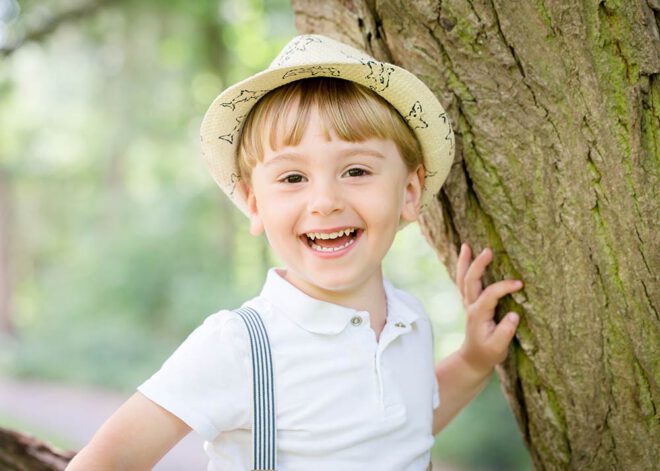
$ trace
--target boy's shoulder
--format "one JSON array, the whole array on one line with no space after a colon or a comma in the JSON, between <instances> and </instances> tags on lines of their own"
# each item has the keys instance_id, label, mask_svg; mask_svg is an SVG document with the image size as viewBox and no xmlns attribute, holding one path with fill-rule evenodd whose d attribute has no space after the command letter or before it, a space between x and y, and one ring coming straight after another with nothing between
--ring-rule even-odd
<instances>
[{"instance_id":1,"label":"boy's shoulder","mask_svg":"<svg viewBox=\"0 0 660 471\"><path fill-rule=\"evenodd\" d=\"M219 336L232 338L241 330L241 318L234 310L222 308L206 316L198 325L195 330L198 336L210 336L215 337Z\"/></svg>"},{"instance_id":2,"label":"boy's shoulder","mask_svg":"<svg viewBox=\"0 0 660 471\"><path fill-rule=\"evenodd\" d=\"M254 307L254 302L246 303L239 307L235 308L222 308L206 316L200 325L208 329L222 329L231 328L236 324L240 325L244 322L237 311L241 307Z\"/></svg>"},{"instance_id":3,"label":"boy's shoulder","mask_svg":"<svg viewBox=\"0 0 660 471\"><path fill-rule=\"evenodd\" d=\"M210 314L205 317L200 325L208 329L236 329L237 325L239 329L244 323L242 318L237 312L239 309L248 307L256 310L261 315L264 310L262 306L263 302L261 295L258 295L246 300L241 304L235 307L223 307Z\"/></svg>"}]
</instances>

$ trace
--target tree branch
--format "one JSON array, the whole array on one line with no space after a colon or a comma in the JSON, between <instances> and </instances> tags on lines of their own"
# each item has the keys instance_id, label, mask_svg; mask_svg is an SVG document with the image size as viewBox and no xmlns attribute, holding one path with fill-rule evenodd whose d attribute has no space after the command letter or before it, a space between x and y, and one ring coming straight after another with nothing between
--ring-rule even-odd
<instances>
[{"instance_id":1,"label":"tree branch","mask_svg":"<svg viewBox=\"0 0 660 471\"><path fill-rule=\"evenodd\" d=\"M0 427L0 468L7 470L21 470L46 471L63 470L76 453L72 451L64 451L53 447L49 444L26 434Z\"/></svg>"},{"instance_id":2,"label":"tree branch","mask_svg":"<svg viewBox=\"0 0 660 471\"><path fill-rule=\"evenodd\" d=\"M81 19L94 14L102 7L117 0L92 0L77 4L64 10L49 15L45 18L40 20L33 27L28 28L26 32L16 39L10 44L0 47L0 56L7 57L13 53L26 43L32 41L41 41L54 31L61 25L67 22Z\"/></svg>"}]
</instances>

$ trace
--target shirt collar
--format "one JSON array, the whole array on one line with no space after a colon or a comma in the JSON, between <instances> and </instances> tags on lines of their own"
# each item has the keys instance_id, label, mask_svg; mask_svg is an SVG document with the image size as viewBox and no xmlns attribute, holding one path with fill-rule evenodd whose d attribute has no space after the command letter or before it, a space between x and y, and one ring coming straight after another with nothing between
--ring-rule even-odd
<instances>
[{"instance_id":1,"label":"shirt collar","mask_svg":"<svg viewBox=\"0 0 660 471\"><path fill-rule=\"evenodd\" d=\"M358 310L313 298L300 290L277 273L278 268L269 268L266 280L260 295L265 298L280 311L302 328L312 333L333 335L341 332L356 314ZM419 313L400 298L395 289L388 280L384 278L383 282L387 300L388 322L401 322L407 327L419 317Z\"/></svg>"}]
</instances>

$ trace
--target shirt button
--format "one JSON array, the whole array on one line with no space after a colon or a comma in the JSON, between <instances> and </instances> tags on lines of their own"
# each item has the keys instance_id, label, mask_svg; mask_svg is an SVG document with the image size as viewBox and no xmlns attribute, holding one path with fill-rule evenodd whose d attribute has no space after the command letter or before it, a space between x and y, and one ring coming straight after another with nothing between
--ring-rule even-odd
<instances>
[{"instance_id":1,"label":"shirt button","mask_svg":"<svg viewBox=\"0 0 660 471\"><path fill-rule=\"evenodd\" d=\"M359 316L354 316L353 318L352 316L351 322L353 326L357 326L361 325L362 321L362 318Z\"/></svg>"}]
</instances>

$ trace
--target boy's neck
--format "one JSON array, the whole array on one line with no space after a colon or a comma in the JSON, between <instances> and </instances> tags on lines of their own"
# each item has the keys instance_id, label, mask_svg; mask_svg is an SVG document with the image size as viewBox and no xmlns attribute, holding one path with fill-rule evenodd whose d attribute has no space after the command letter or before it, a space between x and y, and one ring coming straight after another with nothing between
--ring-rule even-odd
<instances>
[{"instance_id":1,"label":"boy's neck","mask_svg":"<svg viewBox=\"0 0 660 471\"><path fill-rule=\"evenodd\" d=\"M312 284L298 278L290 275L289 271L277 269L277 273L294 286L309 296L319 300L361 311L365 311L369 313L371 325L376 334L377 340L386 321L387 313L387 301L383 281L382 271L379 270L364 283L358 287L350 291L332 291L324 290Z\"/></svg>"}]
</instances>

